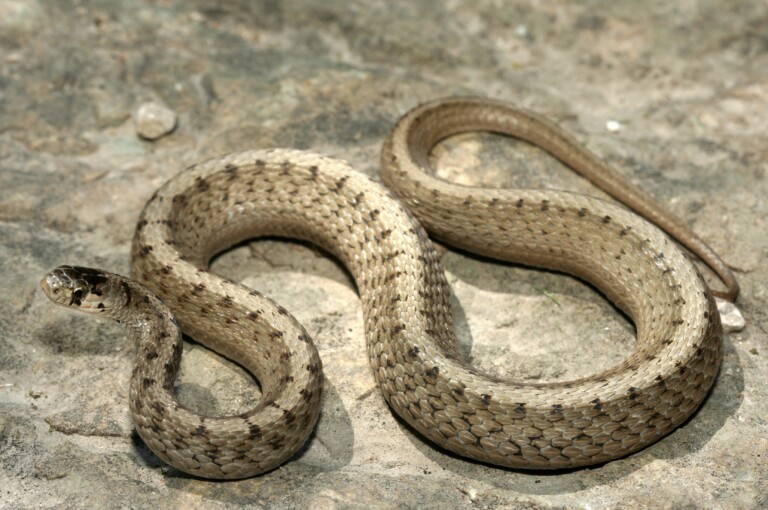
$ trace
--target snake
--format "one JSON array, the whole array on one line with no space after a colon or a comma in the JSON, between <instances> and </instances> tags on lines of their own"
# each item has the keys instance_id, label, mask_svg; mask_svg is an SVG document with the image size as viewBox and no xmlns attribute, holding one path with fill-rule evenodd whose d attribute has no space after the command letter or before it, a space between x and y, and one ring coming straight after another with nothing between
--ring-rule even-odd
<instances>
[{"instance_id":1,"label":"snake","mask_svg":"<svg viewBox=\"0 0 768 510\"><path fill-rule=\"evenodd\" d=\"M323 383L322 362L311 336L285 308L255 290L209 271L211 257L247 239L273 236L305 240L338 258L352 275L362 303L367 353L376 384L392 410L419 434L445 450L482 463L525 470L566 469L604 463L634 453L672 432L700 407L716 377L723 354L721 326L713 292L688 256L661 228L708 264L725 282L724 298L735 299L739 287L727 266L688 227L555 124L533 112L489 98L442 98L416 107L398 120L381 149L381 184L338 159L291 149L250 150L211 159L181 171L153 194L141 213L132 244L132 279L97 269L63 265L42 278L43 290L56 304L113 319L127 327L136 342L136 361L130 383L129 402L137 433L159 458L183 472L203 478L238 479L269 472L299 453L319 420ZM620 363L589 376L567 381L538 382L509 380L484 374L467 362L457 339L446 276L427 230L437 239L487 257L568 273L591 283L633 321L637 346ZM622 206L574 192L538 189L490 189L456 185L437 178L428 156L437 143L450 136L468 131L490 131L525 140L546 151L649 220L644 219ZM232 416L202 416L177 401L173 389L183 349L182 332L247 369L261 385L262 397L252 410Z\"/></svg>"}]
</instances>

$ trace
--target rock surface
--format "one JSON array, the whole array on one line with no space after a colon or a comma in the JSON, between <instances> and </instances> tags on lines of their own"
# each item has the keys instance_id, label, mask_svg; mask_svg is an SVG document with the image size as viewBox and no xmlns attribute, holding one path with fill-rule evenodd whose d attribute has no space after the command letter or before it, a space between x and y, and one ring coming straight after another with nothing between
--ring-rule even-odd
<instances>
[{"instance_id":1,"label":"rock surface","mask_svg":"<svg viewBox=\"0 0 768 510\"><path fill-rule=\"evenodd\" d=\"M768 40L765 36L768 8L764 2L555 1L516 3L487 0L425 1L159 2L0 0L0 392L0 503L1 507L270 508L631 508L752 508L768 506L768 423L764 417L768 384L768 180ZM304 244L262 239L225 253L213 268L278 300L308 328L319 348L327 372L321 420L305 450L278 470L254 479L222 484L193 479L161 464L134 433L126 399L134 349L118 326L54 308L37 288L42 274L60 263L78 263L128 274L130 237L142 205L159 185L188 164L231 151L282 146L336 155L375 177L381 140L397 118L420 101L455 94L478 94L510 100L554 117L591 148L682 217L739 272L746 329L725 336L725 358L716 386L698 413L669 437L635 455L594 468L560 473L534 473L500 469L456 458L430 446L394 417L376 389L366 360L360 308L353 283L336 262ZM634 346L632 325L593 289L567 276L486 261L447 249L442 257L455 294L454 308L467 355L485 372L531 381L574 379L617 362ZM473 134L451 138L434 151L440 174L456 182L494 186L540 186L603 195L539 150L500 136ZM190 341L176 389L185 405L210 414L244 411L259 398L258 386L238 367ZM148 97L157 98L179 115L176 131L152 143L136 137L131 112Z\"/></svg>"}]
</instances>

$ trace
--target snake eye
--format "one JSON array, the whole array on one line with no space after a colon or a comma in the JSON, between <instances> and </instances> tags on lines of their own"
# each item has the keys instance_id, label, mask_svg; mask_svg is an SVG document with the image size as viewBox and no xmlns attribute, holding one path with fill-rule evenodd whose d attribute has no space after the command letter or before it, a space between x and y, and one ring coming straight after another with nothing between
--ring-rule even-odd
<instances>
[{"instance_id":1,"label":"snake eye","mask_svg":"<svg viewBox=\"0 0 768 510\"><path fill-rule=\"evenodd\" d=\"M74 298L78 300L82 299L84 292L82 288L78 288L74 290L72 295L73 297Z\"/></svg>"}]
</instances>

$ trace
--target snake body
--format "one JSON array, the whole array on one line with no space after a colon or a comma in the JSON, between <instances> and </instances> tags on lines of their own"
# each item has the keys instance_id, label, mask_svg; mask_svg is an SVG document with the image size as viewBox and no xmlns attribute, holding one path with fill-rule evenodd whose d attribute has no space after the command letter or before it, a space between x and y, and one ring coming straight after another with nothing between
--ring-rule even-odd
<instances>
[{"instance_id":1,"label":"snake body","mask_svg":"<svg viewBox=\"0 0 768 510\"><path fill-rule=\"evenodd\" d=\"M243 240L261 236L281 236L311 241L340 259L354 277L363 307L368 356L378 386L391 408L424 437L457 454L496 465L532 469L552 469L585 466L621 457L651 444L678 426L699 406L714 381L721 359L721 327L712 294L685 255L657 228L619 206L573 193L537 190L492 190L458 187L430 176L427 153L440 138L471 129L500 131L528 139L586 173L596 160L562 131L534 115L485 99L436 101L408 113L393 130L382 151L382 177L435 236L486 255L571 273L595 284L634 321L638 346L621 364L576 381L541 383L507 381L480 374L463 359L454 330L448 287L439 258L424 229L389 191L337 159L291 150L250 151L222 157L192 167L172 178L149 200L139 220L132 248L134 278L148 287L98 270L67 267L47 277L42 286L63 304L108 314L131 326L138 341L137 364L131 383L131 407L138 432L158 457L189 474L213 478L243 478L272 469L298 452L313 428L319 412L322 381L321 362L309 336L285 309L250 289L206 271L211 256ZM251 370L262 386L263 398L255 409L238 416L212 418L195 415L176 402L172 390L181 351L179 332L170 312L155 295L160 295L188 335ZM72 298L76 288L86 288L86 297Z\"/></svg>"}]
</instances>

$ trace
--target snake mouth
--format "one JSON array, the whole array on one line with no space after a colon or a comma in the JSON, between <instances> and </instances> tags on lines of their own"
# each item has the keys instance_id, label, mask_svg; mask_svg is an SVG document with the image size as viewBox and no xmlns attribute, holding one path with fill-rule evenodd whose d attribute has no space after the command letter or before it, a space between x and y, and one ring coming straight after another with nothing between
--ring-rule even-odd
<instances>
[{"instance_id":1,"label":"snake mouth","mask_svg":"<svg viewBox=\"0 0 768 510\"><path fill-rule=\"evenodd\" d=\"M62 280L59 268L45 275L40 282L40 287L49 299L55 303L64 306L71 306L71 298L66 291L67 285Z\"/></svg>"}]
</instances>

